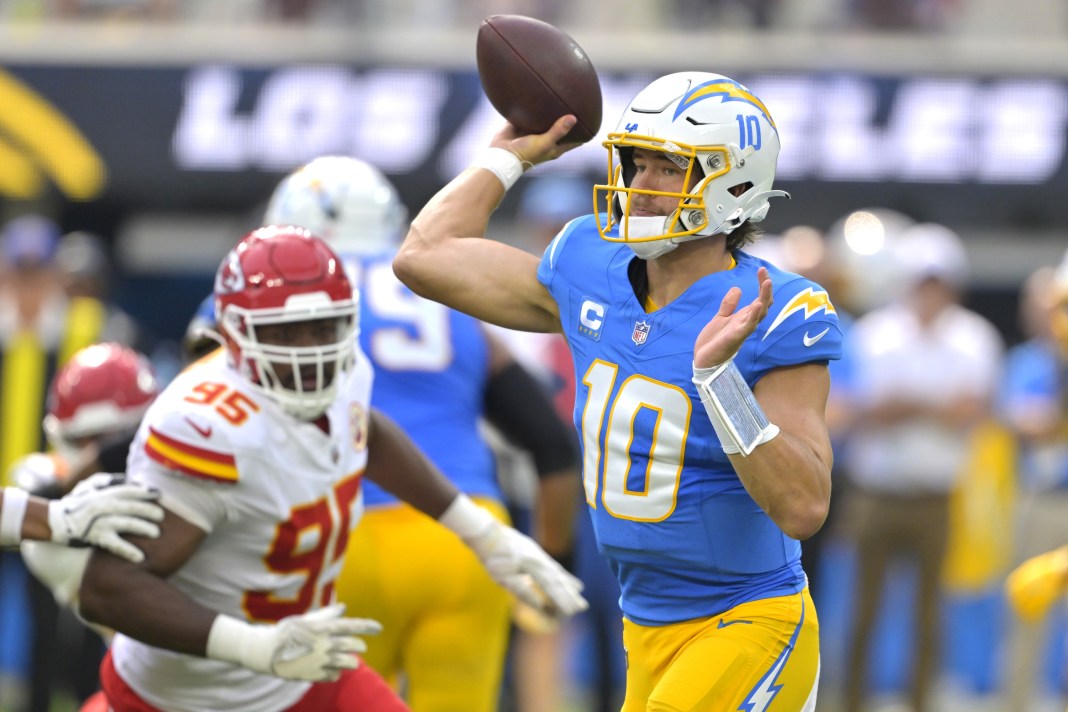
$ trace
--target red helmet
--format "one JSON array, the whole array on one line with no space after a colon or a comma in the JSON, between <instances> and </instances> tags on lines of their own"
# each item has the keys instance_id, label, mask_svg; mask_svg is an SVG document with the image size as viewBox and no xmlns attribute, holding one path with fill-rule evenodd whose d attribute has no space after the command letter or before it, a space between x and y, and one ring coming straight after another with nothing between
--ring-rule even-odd
<instances>
[{"instance_id":1,"label":"red helmet","mask_svg":"<svg viewBox=\"0 0 1068 712\"><path fill-rule=\"evenodd\" d=\"M133 430L150 404L159 393L159 383L147 358L132 349L113 343L100 343L79 350L57 374L51 385L44 428L50 441L56 449L75 448L74 441Z\"/></svg>"},{"instance_id":2,"label":"red helmet","mask_svg":"<svg viewBox=\"0 0 1068 712\"><path fill-rule=\"evenodd\" d=\"M225 340L233 363L255 388L275 400L283 410L300 419L311 420L322 414L333 400L340 383L352 368L356 353L357 300L339 257L320 239L300 227L267 226L249 233L224 259L217 272L214 289L216 325ZM256 333L265 326L333 320L334 331L325 343L304 344L266 343Z\"/></svg>"}]
</instances>

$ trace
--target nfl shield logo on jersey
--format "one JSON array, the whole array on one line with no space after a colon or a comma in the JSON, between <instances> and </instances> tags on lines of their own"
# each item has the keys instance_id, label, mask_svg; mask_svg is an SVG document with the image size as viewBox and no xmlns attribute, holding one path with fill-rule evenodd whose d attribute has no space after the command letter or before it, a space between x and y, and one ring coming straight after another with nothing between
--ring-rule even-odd
<instances>
[{"instance_id":1,"label":"nfl shield logo on jersey","mask_svg":"<svg viewBox=\"0 0 1068 712\"><path fill-rule=\"evenodd\" d=\"M643 320L635 323L632 335L633 342L638 346L642 345L647 339L650 329L649 323Z\"/></svg>"}]
</instances>

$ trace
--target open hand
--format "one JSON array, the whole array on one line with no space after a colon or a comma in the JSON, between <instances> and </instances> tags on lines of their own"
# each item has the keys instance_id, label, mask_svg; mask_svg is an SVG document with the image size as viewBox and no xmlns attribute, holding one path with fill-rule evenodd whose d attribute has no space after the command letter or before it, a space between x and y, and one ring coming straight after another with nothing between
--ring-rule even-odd
<instances>
[{"instance_id":1,"label":"open hand","mask_svg":"<svg viewBox=\"0 0 1068 712\"><path fill-rule=\"evenodd\" d=\"M765 267L760 267L757 273L757 279L760 285L758 295L752 302L741 309L737 309L743 291L737 287L732 287L724 297L717 313L702 330L695 341L694 350L694 363L696 368L710 368L726 362L735 355L745 340L753 333L760 322L767 314L772 302L772 284L768 271Z\"/></svg>"}]
</instances>

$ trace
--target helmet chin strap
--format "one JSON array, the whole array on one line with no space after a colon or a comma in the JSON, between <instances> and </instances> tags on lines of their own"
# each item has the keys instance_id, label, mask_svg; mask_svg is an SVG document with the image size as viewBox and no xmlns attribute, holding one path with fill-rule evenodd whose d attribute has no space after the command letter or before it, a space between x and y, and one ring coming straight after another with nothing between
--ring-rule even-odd
<instances>
[{"instance_id":1,"label":"helmet chin strap","mask_svg":"<svg viewBox=\"0 0 1068 712\"><path fill-rule=\"evenodd\" d=\"M636 256L642 259L647 260L655 259L674 250L678 247L678 243L674 239L668 238L666 239L634 243L630 242L627 243Z\"/></svg>"},{"instance_id":2,"label":"helmet chin strap","mask_svg":"<svg viewBox=\"0 0 1068 712\"><path fill-rule=\"evenodd\" d=\"M696 234L652 240L640 241L631 241L634 237L638 238L664 234L669 231L671 224L677 220L675 214L667 216L631 217L628 226L627 236L628 240L627 244L638 257L645 260L654 259L675 250L681 242L689 241L705 237L705 235Z\"/></svg>"}]
</instances>

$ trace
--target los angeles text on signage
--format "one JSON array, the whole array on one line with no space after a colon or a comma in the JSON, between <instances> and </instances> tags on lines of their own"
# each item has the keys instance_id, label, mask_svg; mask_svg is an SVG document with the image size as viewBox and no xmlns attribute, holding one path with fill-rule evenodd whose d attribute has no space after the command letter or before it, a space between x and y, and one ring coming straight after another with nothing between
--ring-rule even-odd
<instances>
[{"instance_id":1,"label":"los angeles text on signage","mask_svg":"<svg viewBox=\"0 0 1068 712\"><path fill-rule=\"evenodd\" d=\"M895 181L905 183L1041 184L1051 180L1064 164L1068 85L1059 80L1014 78L819 76L782 74L742 78L773 112L783 144L778 173L781 180L852 181ZM502 120L479 93L464 112L456 96L467 83L438 71L383 69L360 71L341 66L302 66L277 68L253 88L240 67L214 66L188 70L172 143L174 164L180 171L284 171L319 154L336 153L371 156L390 174L409 174L431 165L439 181L460 171ZM650 78L644 75L611 75L602 78L607 132L630 96ZM546 168L553 170L603 171L604 150L594 141Z\"/></svg>"},{"instance_id":2,"label":"los angeles text on signage","mask_svg":"<svg viewBox=\"0 0 1068 712\"><path fill-rule=\"evenodd\" d=\"M503 121L484 98L475 72L393 67L357 67L341 64L245 66L218 64L151 66L69 65L6 65L2 71L17 82L23 94L61 118L98 159L102 181L94 194L71 192L58 168L68 165L33 147L63 145L42 121L30 123L14 102L0 102L0 141L20 150L23 180L0 179L0 199L38 199L52 192L91 203L105 201L118 217L146 211L225 215L254 213L286 172L319 154L352 154L376 162L396 183L410 208L416 209L469 163ZM782 143L777 184L798 198L769 216L768 229L799 222L825 227L860 205L884 205L945 224L1015 224L1051 230L1068 223L1068 161L1064 160L1068 118L1068 80L1048 77L901 76L795 73L784 72L738 76L766 101L777 123ZM646 73L608 72L602 76L606 134L630 97L652 77ZM595 140L534 172L568 172L603 181L607 163L605 149ZM501 207L511 211L525 188L522 180ZM39 130L43 135L27 141L10 126Z\"/></svg>"}]
</instances>

